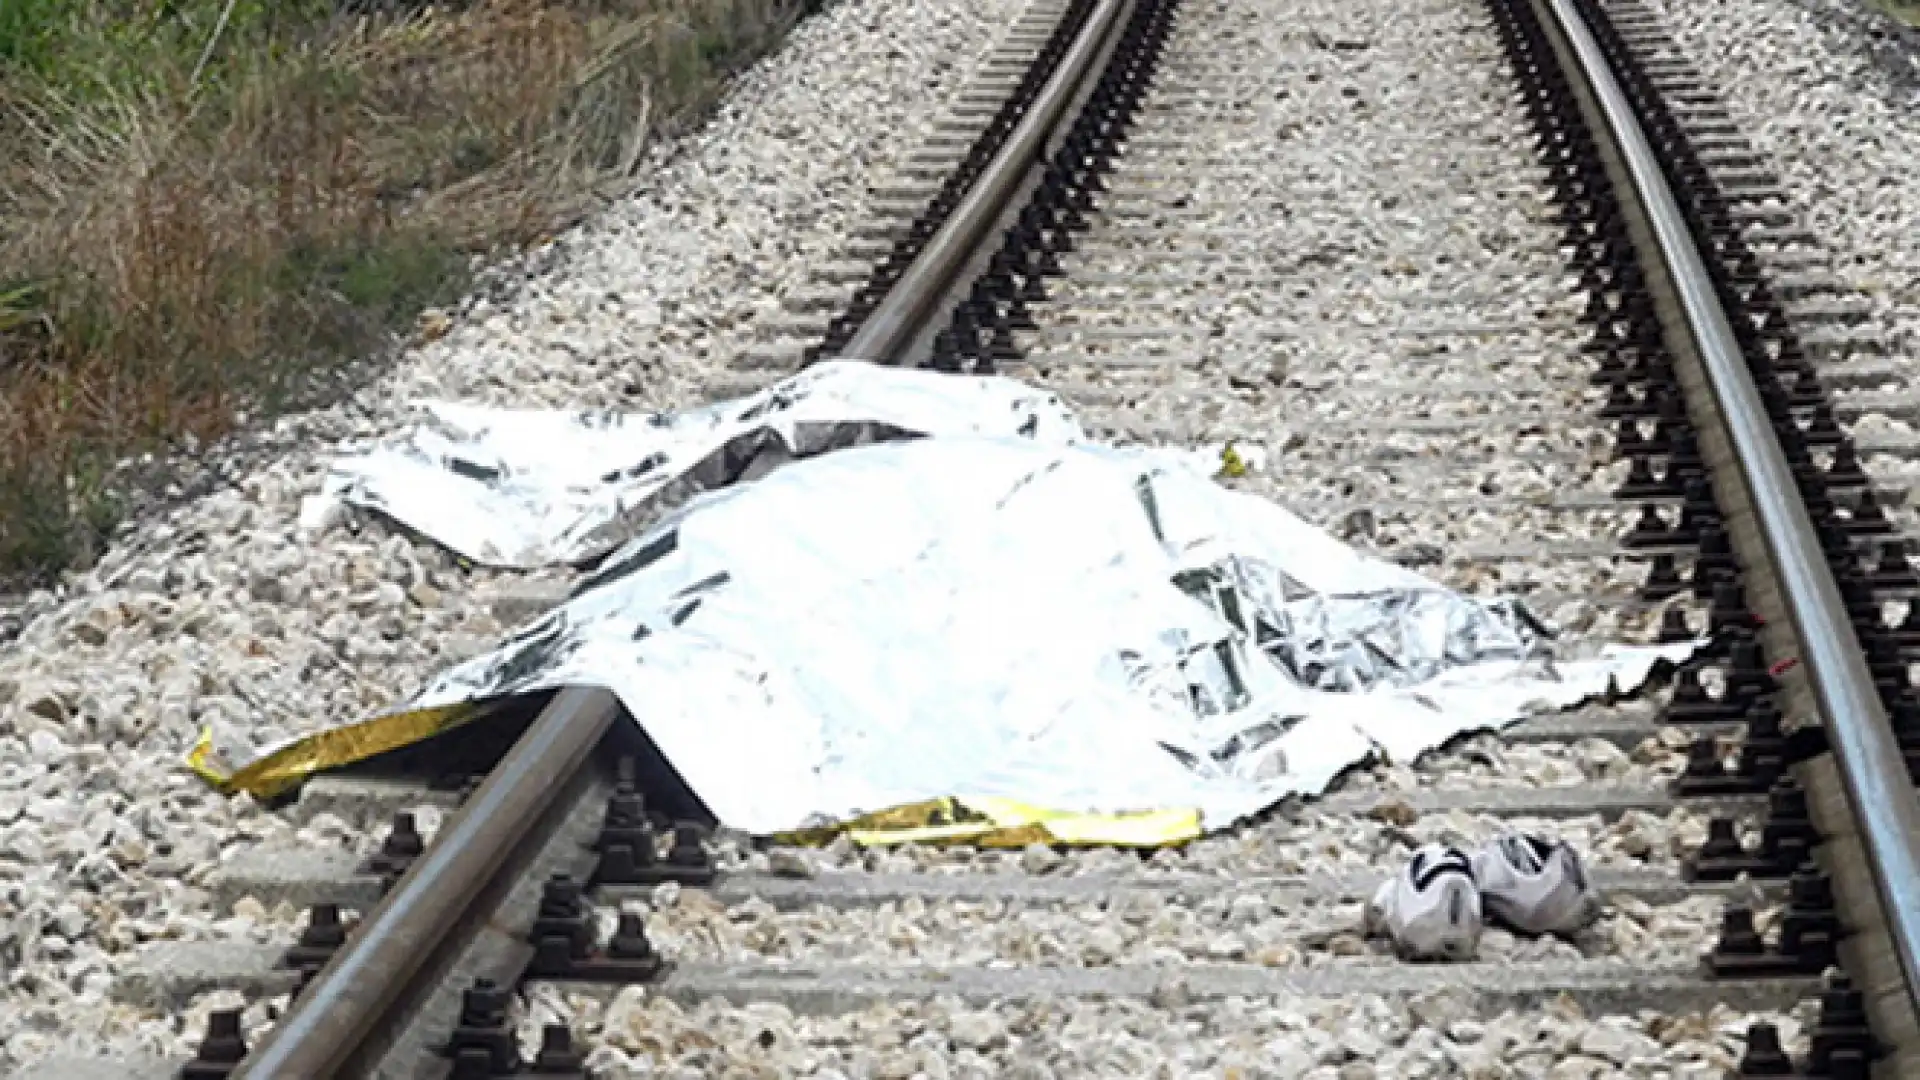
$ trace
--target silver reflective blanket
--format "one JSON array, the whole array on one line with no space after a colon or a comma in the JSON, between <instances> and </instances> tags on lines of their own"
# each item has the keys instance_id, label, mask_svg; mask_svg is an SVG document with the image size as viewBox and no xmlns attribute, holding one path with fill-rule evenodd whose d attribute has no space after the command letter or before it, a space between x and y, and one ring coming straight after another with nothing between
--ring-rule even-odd
<instances>
[{"instance_id":1,"label":"silver reflective blanket","mask_svg":"<svg viewBox=\"0 0 1920 1080\"><path fill-rule=\"evenodd\" d=\"M1359 554L1271 502L1222 488L1195 453L1093 445L1054 397L1006 379L966 379L845 363L824 365L757 396L676 418L590 418L551 413L437 409L438 422L405 444L340 463L329 495L391 516L462 553L512 565L585 560L595 565L575 597L485 655L440 674L406 708L414 710L571 684L607 686L723 823L756 832L779 832L945 795L1096 814L1191 807L1211 830L1296 793L1314 793L1368 753L1405 761L1453 737L1644 680L1655 661L1684 659L1693 646L1602 648L1583 658L1556 657L1549 635L1516 603L1460 596L1405 568ZM769 471L739 467L742 445L787 462Z\"/></svg>"}]
</instances>

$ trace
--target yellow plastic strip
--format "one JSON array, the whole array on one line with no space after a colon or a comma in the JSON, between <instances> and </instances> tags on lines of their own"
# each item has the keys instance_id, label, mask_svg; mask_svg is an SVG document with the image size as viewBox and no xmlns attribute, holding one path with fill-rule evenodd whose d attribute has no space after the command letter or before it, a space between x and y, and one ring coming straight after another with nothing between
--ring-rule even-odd
<instances>
[{"instance_id":1,"label":"yellow plastic strip","mask_svg":"<svg viewBox=\"0 0 1920 1080\"><path fill-rule=\"evenodd\" d=\"M388 715L316 733L295 741L236 769L219 757L212 731L205 730L187 758L189 767L224 793L246 792L264 798L282 794L315 773L352 763L419 742L485 716L493 704L460 703L452 705Z\"/></svg>"},{"instance_id":2,"label":"yellow plastic strip","mask_svg":"<svg viewBox=\"0 0 1920 1080\"><path fill-rule=\"evenodd\" d=\"M908 843L933 845L963 843L981 847L1023 847L1033 843L1066 846L1111 846L1152 848L1182 845L1202 835L1200 813L1196 808L1093 814L1052 811L1001 798L944 798L897 807L861 816L832 826L775 835L776 842L820 846L843 833L861 846L887 846Z\"/></svg>"}]
</instances>

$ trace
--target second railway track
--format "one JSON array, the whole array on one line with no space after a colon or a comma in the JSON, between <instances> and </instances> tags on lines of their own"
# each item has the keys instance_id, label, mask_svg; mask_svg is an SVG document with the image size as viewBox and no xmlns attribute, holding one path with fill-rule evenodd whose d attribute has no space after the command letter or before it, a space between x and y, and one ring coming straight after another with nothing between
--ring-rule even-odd
<instances>
[{"instance_id":1,"label":"second railway track","mask_svg":"<svg viewBox=\"0 0 1920 1080\"><path fill-rule=\"evenodd\" d=\"M675 823L678 798L642 766L621 789L624 719L605 695L569 690L548 707L464 803L402 782L316 782L293 813L320 814L325 799L447 816L417 853L402 838L375 871L339 855L261 850L218 869L219 896L321 908L306 952L288 963L286 941L156 946L120 991L154 1008L239 991L190 1074L203 1077L620 1075L1442 1077L1791 1075L1920 1076L1913 1014L1919 811L1902 754L1920 759L1906 604L1916 595L1899 481L1845 428L1883 404L1858 389L1904 378L1882 362L1748 147L1642 8L1580 0L1428 0L1392 7L1192 0L1039 0L954 106L953 121L887 185L879 219L767 328L740 377L827 354L1009 374L1056 389L1100 432L1132 440L1267 446L1268 462L1236 482L1466 592L1517 592L1565 632L1560 651L1711 630L1715 643L1668 688L1583 707L1349 777L1341 789L1173 852L765 849ZM1420 841L1481 842L1513 826L1568 840L1585 856L1609 904L1574 941L1488 933L1476 963L1409 965L1359 933L1361 904ZM337 907L354 932L328 934Z\"/></svg>"}]
</instances>

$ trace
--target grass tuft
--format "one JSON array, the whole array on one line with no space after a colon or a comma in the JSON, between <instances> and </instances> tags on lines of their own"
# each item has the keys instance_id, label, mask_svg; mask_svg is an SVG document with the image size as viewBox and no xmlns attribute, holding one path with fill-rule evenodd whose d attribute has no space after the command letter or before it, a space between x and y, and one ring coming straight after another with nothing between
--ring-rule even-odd
<instances>
[{"instance_id":1,"label":"grass tuft","mask_svg":"<svg viewBox=\"0 0 1920 1080\"><path fill-rule=\"evenodd\" d=\"M205 442L293 400L316 373L381 350L426 307L458 295L472 256L531 241L580 211L608 180L632 173L649 136L713 102L727 74L778 42L801 0L481 0L444 6L361 0L352 11L325 0L0 0L0 196L0 584L43 580L98 553L129 493L116 490L116 462L137 453Z\"/></svg>"}]
</instances>

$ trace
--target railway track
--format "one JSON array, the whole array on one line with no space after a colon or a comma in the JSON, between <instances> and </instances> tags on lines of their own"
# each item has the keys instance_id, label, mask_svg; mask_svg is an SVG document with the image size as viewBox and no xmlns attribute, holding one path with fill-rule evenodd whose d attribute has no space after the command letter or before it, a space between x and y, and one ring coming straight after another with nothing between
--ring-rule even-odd
<instances>
[{"instance_id":1,"label":"railway track","mask_svg":"<svg viewBox=\"0 0 1920 1080\"><path fill-rule=\"evenodd\" d=\"M1906 762L1920 759L1920 702L1907 682L1920 622L1898 457L1915 449L1849 432L1903 374L1875 348L1858 303L1819 272L1819 244L1785 211L1776 183L1648 13L1626 0L1430 0L1406 22L1339 7L1278 27L1271 11L1223 0L1036 0L924 150L881 185L880 212L740 363L741 386L825 355L1010 374L1059 390L1102 435L1184 443L1237 439L1283 448L1270 467L1233 481L1465 591L1516 591L1566 631L1560 649L1711 633L1712 645L1663 687L1463 741L1419 763L1371 766L1330 794L1172 852L764 849L701 821L605 693L562 692L526 724L471 739L481 781L458 790L356 775L311 781L292 815L404 813L371 861L270 849L222 864L218 895L307 911L301 941L155 946L118 992L147 1006L182 1006L225 988L253 1004L214 1012L198 1060L137 1068L198 1077L622 1075L642 1060L689 1075L1605 1075L1920 1075L1913 1008L1920 983L1920 816ZM1479 842L1513 826L1564 838L1585 855L1609 906L1572 942L1489 933L1473 964L1408 965L1359 933L1361 904L1419 841ZM1424 178L1417 201L1370 182L1388 172ZM1350 319L1309 323L1292 315L1307 298ZM897 1032L883 1051L854 1046L854 1031ZM1353 75L1375 64L1419 78L1368 82ZM1223 383L1234 392L1196 410L1193 389Z\"/></svg>"}]
</instances>

